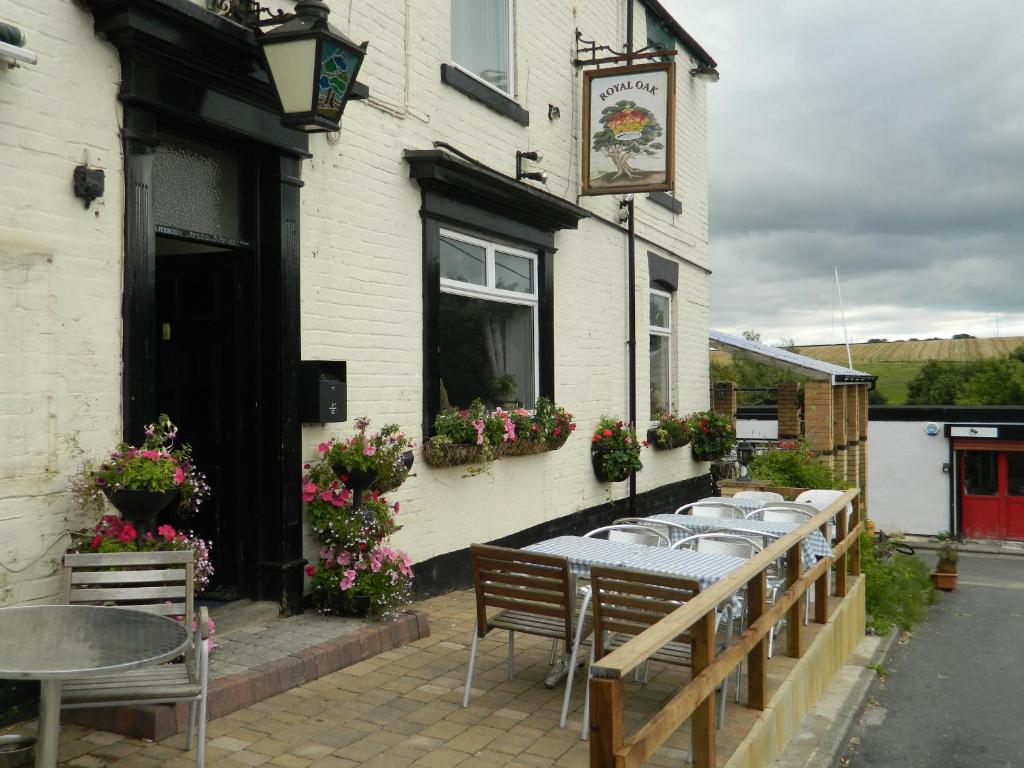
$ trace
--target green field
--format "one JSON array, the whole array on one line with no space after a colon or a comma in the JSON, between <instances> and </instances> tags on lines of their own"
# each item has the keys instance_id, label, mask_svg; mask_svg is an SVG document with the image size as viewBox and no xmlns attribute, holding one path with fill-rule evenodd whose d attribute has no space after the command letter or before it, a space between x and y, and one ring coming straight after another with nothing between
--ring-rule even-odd
<instances>
[{"instance_id":1,"label":"green field","mask_svg":"<svg viewBox=\"0 0 1024 768\"><path fill-rule=\"evenodd\" d=\"M886 399L887 404L894 405L905 404L907 396L907 386L910 380L914 378L924 362L907 362L871 362L859 364L855 363L857 369L878 376L876 387Z\"/></svg>"}]
</instances>

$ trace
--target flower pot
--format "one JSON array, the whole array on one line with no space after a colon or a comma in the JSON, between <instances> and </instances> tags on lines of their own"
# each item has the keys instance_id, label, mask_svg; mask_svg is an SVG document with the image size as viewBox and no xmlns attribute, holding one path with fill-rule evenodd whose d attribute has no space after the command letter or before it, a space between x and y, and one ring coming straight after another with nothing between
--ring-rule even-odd
<instances>
[{"instance_id":1,"label":"flower pot","mask_svg":"<svg viewBox=\"0 0 1024 768\"><path fill-rule=\"evenodd\" d=\"M468 445L439 442L432 439L425 442L423 448L424 458L428 465L435 467L449 467L468 464L484 464L492 459L493 455L489 446L481 445Z\"/></svg>"},{"instance_id":2,"label":"flower pot","mask_svg":"<svg viewBox=\"0 0 1024 768\"><path fill-rule=\"evenodd\" d=\"M669 450L684 447L689 444L690 440L687 438L677 444L662 445L658 438L658 427L650 427L647 432L647 440L649 444L656 449L661 450Z\"/></svg>"},{"instance_id":3,"label":"flower pot","mask_svg":"<svg viewBox=\"0 0 1024 768\"><path fill-rule=\"evenodd\" d=\"M361 618L365 617L369 614L370 606L370 597L360 594L352 595L347 592L341 592L335 598L331 600L325 612L335 616L356 617Z\"/></svg>"},{"instance_id":4,"label":"flower pot","mask_svg":"<svg viewBox=\"0 0 1024 768\"><path fill-rule=\"evenodd\" d=\"M958 574L955 572L948 572L934 571L930 573L931 580L936 588L943 591L955 591L957 584Z\"/></svg>"},{"instance_id":5,"label":"flower pot","mask_svg":"<svg viewBox=\"0 0 1024 768\"><path fill-rule=\"evenodd\" d=\"M710 462L721 458L720 456L712 453L704 453L695 448L693 448L692 452L694 460L699 461L706 461Z\"/></svg>"},{"instance_id":6,"label":"flower pot","mask_svg":"<svg viewBox=\"0 0 1024 768\"><path fill-rule=\"evenodd\" d=\"M35 736L19 734L0 735L0 768L18 768L31 765L34 760L34 748L37 740Z\"/></svg>"},{"instance_id":7,"label":"flower pot","mask_svg":"<svg viewBox=\"0 0 1024 768\"><path fill-rule=\"evenodd\" d=\"M629 479L629 472L623 472L612 475L605 471L604 464L605 455L612 452L608 449L592 448L591 453L592 464L595 475L597 479L603 482L621 482Z\"/></svg>"},{"instance_id":8,"label":"flower pot","mask_svg":"<svg viewBox=\"0 0 1024 768\"><path fill-rule=\"evenodd\" d=\"M159 492L129 489L118 489L111 492L108 488L104 488L104 492L111 503L121 514L122 519L131 521L140 537L147 533L155 533L157 518L160 513L178 499L180 495L180 488L176 487L166 491Z\"/></svg>"}]
</instances>

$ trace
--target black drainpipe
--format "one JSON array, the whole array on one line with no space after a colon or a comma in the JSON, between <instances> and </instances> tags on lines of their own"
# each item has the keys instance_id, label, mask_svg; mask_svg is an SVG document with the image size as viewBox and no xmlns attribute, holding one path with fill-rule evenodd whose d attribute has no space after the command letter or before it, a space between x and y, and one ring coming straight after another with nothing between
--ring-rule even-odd
<instances>
[{"instance_id":1,"label":"black drainpipe","mask_svg":"<svg viewBox=\"0 0 1024 768\"><path fill-rule=\"evenodd\" d=\"M636 359L636 337L635 254L635 227L633 195L630 195L627 203L628 223L628 285L629 289L628 310L629 320L628 343L629 393L629 420L634 430L637 429ZM633 10L634 0L627 0L626 24L627 28L626 41L626 54L633 53ZM629 516L636 516L636 499L637 495L636 474L632 472L629 479Z\"/></svg>"}]
</instances>

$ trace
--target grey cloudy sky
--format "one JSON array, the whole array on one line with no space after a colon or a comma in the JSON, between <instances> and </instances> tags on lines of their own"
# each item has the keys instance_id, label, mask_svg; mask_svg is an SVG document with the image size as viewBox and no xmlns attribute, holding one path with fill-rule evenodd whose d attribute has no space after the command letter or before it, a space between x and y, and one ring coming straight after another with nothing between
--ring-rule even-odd
<instances>
[{"instance_id":1,"label":"grey cloudy sky","mask_svg":"<svg viewBox=\"0 0 1024 768\"><path fill-rule=\"evenodd\" d=\"M835 298L833 267L838 265L850 341L970 334L989 337L1024 333L1024 0L861 0L719 0L663 0L679 21L718 61L722 80L708 87L711 191L712 327L725 331L759 330L767 343L793 338L799 343L841 343L843 335Z\"/></svg>"}]
</instances>

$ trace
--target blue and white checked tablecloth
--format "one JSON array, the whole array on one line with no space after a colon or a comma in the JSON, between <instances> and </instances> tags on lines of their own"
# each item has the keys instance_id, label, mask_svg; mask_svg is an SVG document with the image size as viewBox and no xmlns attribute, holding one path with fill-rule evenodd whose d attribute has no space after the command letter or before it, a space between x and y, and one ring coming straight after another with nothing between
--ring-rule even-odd
<instances>
[{"instance_id":1,"label":"blue and white checked tablecloth","mask_svg":"<svg viewBox=\"0 0 1024 768\"><path fill-rule=\"evenodd\" d=\"M698 510L700 505L720 503L725 502L733 506L739 507L743 512L748 514L769 504L763 500L747 497L707 497L694 502L694 513Z\"/></svg>"},{"instance_id":2,"label":"blue and white checked tablecloth","mask_svg":"<svg viewBox=\"0 0 1024 768\"><path fill-rule=\"evenodd\" d=\"M744 559L731 556L695 552L688 550L675 550L664 547L654 547L631 543L576 536L560 536L525 547L524 550L563 556L568 559L570 571L576 576L587 576L592 565L628 568L634 570L675 576L697 581L703 589L745 563Z\"/></svg>"},{"instance_id":3,"label":"blue and white checked tablecloth","mask_svg":"<svg viewBox=\"0 0 1024 768\"><path fill-rule=\"evenodd\" d=\"M711 530L734 529L763 533L779 537L799 528L803 523L773 521L769 522L753 519L746 519L703 517L698 514L688 515L660 514L651 516L647 519L657 522L662 521L684 526L695 533ZM802 560L806 568L814 563L818 558L831 556L832 552L820 530L815 530L801 541ZM670 542L674 543L685 537L684 533L673 526L666 526ZM697 507L693 512L700 512Z\"/></svg>"}]
</instances>

